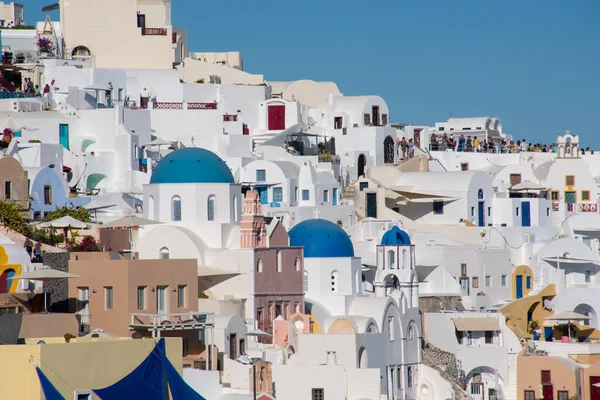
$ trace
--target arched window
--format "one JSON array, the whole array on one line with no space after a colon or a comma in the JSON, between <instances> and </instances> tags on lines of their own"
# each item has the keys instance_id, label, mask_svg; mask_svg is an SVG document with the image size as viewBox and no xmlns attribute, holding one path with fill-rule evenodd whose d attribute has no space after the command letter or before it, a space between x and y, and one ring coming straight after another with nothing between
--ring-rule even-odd
<instances>
[{"instance_id":1,"label":"arched window","mask_svg":"<svg viewBox=\"0 0 600 400\"><path fill-rule=\"evenodd\" d=\"M402 269L404 269L406 264L408 260L406 258L406 250L402 250Z\"/></svg>"},{"instance_id":2,"label":"arched window","mask_svg":"<svg viewBox=\"0 0 600 400\"><path fill-rule=\"evenodd\" d=\"M155 219L154 210L155 209L154 204L154 198L153 196L149 196L148 201L148 205L147 209L148 215L147 213L149 219Z\"/></svg>"},{"instance_id":3,"label":"arched window","mask_svg":"<svg viewBox=\"0 0 600 400\"><path fill-rule=\"evenodd\" d=\"M237 222L239 220L238 211L238 198L239 197L235 196L233 198L233 221Z\"/></svg>"},{"instance_id":4,"label":"arched window","mask_svg":"<svg viewBox=\"0 0 600 400\"><path fill-rule=\"evenodd\" d=\"M408 335L409 336L408 339L410 340L414 340L415 337L413 325L412 324L409 326Z\"/></svg>"},{"instance_id":5,"label":"arched window","mask_svg":"<svg viewBox=\"0 0 600 400\"><path fill-rule=\"evenodd\" d=\"M171 215L172 221L181 221L182 219L182 209L181 198L178 196L174 196L172 199L172 210Z\"/></svg>"},{"instance_id":6,"label":"arched window","mask_svg":"<svg viewBox=\"0 0 600 400\"><path fill-rule=\"evenodd\" d=\"M395 269L395 252L392 250L388 250L387 255L387 265L389 269Z\"/></svg>"},{"instance_id":7,"label":"arched window","mask_svg":"<svg viewBox=\"0 0 600 400\"><path fill-rule=\"evenodd\" d=\"M165 260L165 259L169 259L170 253L169 249L166 247L162 247L160 250L159 254L159 258Z\"/></svg>"},{"instance_id":8,"label":"arched window","mask_svg":"<svg viewBox=\"0 0 600 400\"><path fill-rule=\"evenodd\" d=\"M300 261L298 257L296 257L295 262L294 264L295 268L296 271L300 271Z\"/></svg>"},{"instance_id":9,"label":"arched window","mask_svg":"<svg viewBox=\"0 0 600 400\"><path fill-rule=\"evenodd\" d=\"M483 200L484 198L484 193L482 189L479 189L478 194L478 198L479 200Z\"/></svg>"},{"instance_id":10,"label":"arched window","mask_svg":"<svg viewBox=\"0 0 600 400\"><path fill-rule=\"evenodd\" d=\"M339 274L337 270L333 270L331 274L331 292L336 293L338 292L338 280Z\"/></svg>"},{"instance_id":11,"label":"arched window","mask_svg":"<svg viewBox=\"0 0 600 400\"><path fill-rule=\"evenodd\" d=\"M355 291L357 294L360 293L360 287L362 283L360 271L357 269L355 272Z\"/></svg>"},{"instance_id":12,"label":"arched window","mask_svg":"<svg viewBox=\"0 0 600 400\"><path fill-rule=\"evenodd\" d=\"M215 195L211 195L208 197L207 204L207 220L210 221L214 221L215 219Z\"/></svg>"},{"instance_id":13,"label":"arched window","mask_svg":"<svg viewBox=\"0 0 600 400\"><path fill-rule=\"evenodd\" d=\"M259 258L257 262L257 271L258 273L262 273L263 271L263 264L261 259Z\"/></svg>"}]
</instances>

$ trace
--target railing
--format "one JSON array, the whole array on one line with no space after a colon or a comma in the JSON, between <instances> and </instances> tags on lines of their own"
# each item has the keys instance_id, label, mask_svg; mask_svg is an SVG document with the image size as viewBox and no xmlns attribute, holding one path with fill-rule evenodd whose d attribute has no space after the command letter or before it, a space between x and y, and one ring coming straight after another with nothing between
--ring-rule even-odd
<instances>
[{"instance_id":1,"label":"railing","mask_svg":"<svg viewBox=\"0 0 600 400\"><path fill-rule=\"evenodd\" d=\"M188 102L187 105L187 109L190 110L216 110L217 108L217 104L216 102L210 103Z\"/></svg>"},{"instance_id":2,"label":"railing","mask_svg":"<svg viewBox=\"0 0 600 400\"><path fill-rule=\"evenodd\" d=\"M495 146L493 147L481 148L481 147L476 150L471 147L470 148L464 147L459 149L457 144L450 146L446 143L435 143L429 145L429 151L444 151L449 150L459 152L469 152L492 153L502 153L506 154L511 152L509 150L505 150L499 149Z\"/></svg>"},{"instance_id":3,"label":"railing","mask_svg":"<svg viewBox=\"0 0 600 400\"><path fill-rule=\"evenodd\" d=\"M573 203L567 203L567 211L572 212L574 211L574 207L575 208Z\"/></svg>"},{"instance_id":4,"label":"railing","mask_svg":"<svg viewBox=\"0 0 600 400\"><path fill-rule=\"evenodd\" d=\"M552 205L552 211L559 211L560 208L560 204L557 202L553 202Z\"/></svg>"},{"instance_id":5,"label":"railing","mask_svg":"<svg viewBox=\"0 0 600 400\"><path fill-rule=\"evenodd\" d=\"M145 36L166 36L167 34L167 29L165 28L142 28L142 35Z\"/></svg>"},{"instance_id":6,"label":"railing","mask_svg":"<svg viewBox=\"0 0 600 400\"><path fill-rule=\"evenodd\" d=\"M579 204L578 207L578 211L581 212L598 212L598 205L596 204Z\"/></svg>"},{"instance_id":7,"label":"railing","mask_svg":"<svg viewBox=\"0 0 600 400\"><path fill-rule=\"evenodd\" d=\"M21 92L0 92L0 99L12 99L19 98L34 97L32 96L27 96L25 93Z\"/></svg>"},{"instance_id":8,"label":"railing","mask_svg":"<svg viewBox=\"0 0 600 400\"><path fill-rule=\"evenodd\" d=\"M226 122L236 122L238 116L235 114L224 114L223 117L223 121Z\"/></svg>"},{"instance_id":9,"label":"railing","mask_svg":"<svg viewBox=\"0 0 600 400\"><path fill-rule=\"evenodd\" d=\"M183 103L173 102L152 102L153 106L153 109L183 109Z\"/></svg>"},{"instance_id":10,"label":"railing","mask_svg":"<svg viewBox=\"0 0 600 400\"><path fill-rule=\"evenodd\" d=\"M186 313L154 314L132 313L131 316L131 322L130 327L144 327L153 330L167 330L200 327L202 326L214 324L214 313L196 312L190 312Z\"/></svg>"}]
</instances>

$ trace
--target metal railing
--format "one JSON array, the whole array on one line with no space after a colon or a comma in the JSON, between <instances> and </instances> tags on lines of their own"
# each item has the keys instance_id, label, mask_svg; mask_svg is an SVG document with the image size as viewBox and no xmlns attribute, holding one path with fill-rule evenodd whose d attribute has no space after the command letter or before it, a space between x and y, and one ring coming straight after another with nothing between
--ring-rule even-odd
<instances>
[{"instance_id":1,"label":"metal railing","mask_svg":"<svg viewBox=\"0 0 600 400\"><path fill-rule=\"evenodd\" d=\"M224 114L223 117L223 121L226 122L236 122L238 117L237 114Z\"/></svg>"},{"instance_id":2,"label":"metal railing","mask_svg":"<svg viewBox=\"0 0 600 400\"><path fill-rule=\"evenodd\" d=\"M165 28L142 28L142 35L145 36L166 36L167 34L167 29Z\"/></svg>"},{"instance_id":3,"label":"metal railing","mask_svg":"<svg viewBox=\"0 0 600 400\"><path fill-rule=\"evenodd\" d=\"M191 328L212 325L214 324L214 313L197 312L180 313L156 314L136 313L132 313L130 327L142 327L147 328L150 330L167 330Z\"/></svg>"}]
</instances>

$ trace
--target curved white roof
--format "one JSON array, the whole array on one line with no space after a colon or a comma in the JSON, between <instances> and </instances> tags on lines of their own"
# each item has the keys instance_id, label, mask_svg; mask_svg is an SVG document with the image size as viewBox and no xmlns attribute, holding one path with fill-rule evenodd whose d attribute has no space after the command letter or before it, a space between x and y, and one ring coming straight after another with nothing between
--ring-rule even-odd
<instances>
[{"instance_id":1,"label":"curved white roof","mask_svg":"<svg viewBox=\"0 0 600 400\"><path fill-rule=\"evenodd\" d=\"M405 172L400 175L396 185L403 186L413 186L415 191L425 191L429 190L443 194L444 191L468 191L470 185L474 177L479 174L485 174L480 171L452 171L448 172Z\"/></svg>"}]
</instances>

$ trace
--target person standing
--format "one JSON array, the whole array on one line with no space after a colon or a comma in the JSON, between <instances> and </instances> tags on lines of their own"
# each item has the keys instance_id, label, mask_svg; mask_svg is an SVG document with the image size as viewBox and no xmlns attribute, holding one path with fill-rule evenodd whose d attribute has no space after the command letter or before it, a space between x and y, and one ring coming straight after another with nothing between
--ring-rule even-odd
<instances>
[{"instance_id":1,"label":"person standing","mask_svg":"<svg viewBox=\"0 0 600 400\"><path fill-rule=\"evenodd\" d=\"M28 254L31 261L33 250L33 244L29 237L26 237L24 243L23 247L25 248Z\"/></svg>"},{"instance_id":2,"label":"person standing","mask_svg":"<svg viewBox=\"0 0 600 400\"><path fill-rule=\"evenodd\" d=\"M405 137L403 137L400 143L400 145L402 152L402 159L406 159L407 155L407 149L408 145L406 141Z\"/></svg>"},{"instance_id":3,"label":"person standing","mask_svg":"<svg viewBox=\"0 0 600 400\"><path fill-rule=\"evenodd\" d=\"M408 158L410 159L414 157L414 146L413 139L409 139L408 146Z\"/></svg>"}]
</instances>

